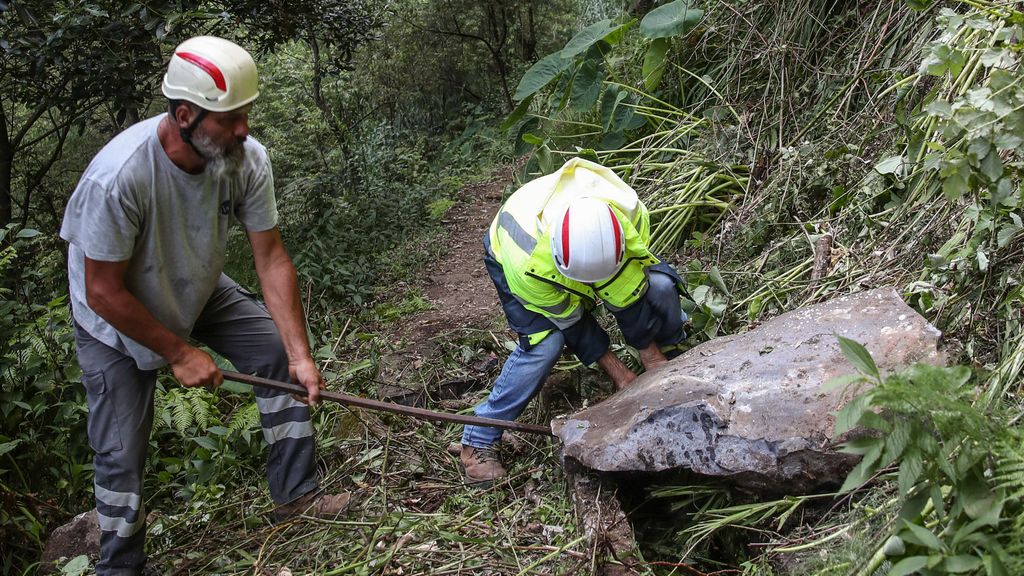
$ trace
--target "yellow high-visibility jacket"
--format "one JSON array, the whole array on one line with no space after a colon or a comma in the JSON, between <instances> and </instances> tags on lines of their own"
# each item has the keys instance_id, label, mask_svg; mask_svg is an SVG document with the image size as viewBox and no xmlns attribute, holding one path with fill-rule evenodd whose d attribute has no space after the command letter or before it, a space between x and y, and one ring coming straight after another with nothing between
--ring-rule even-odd
<instances>
[{"instance_id":1,"label":"yellow high-visibility jacket","mask_svg":"<svg viewBox=\"0 0 1024 576\"><path fill-rule=\"evenodd\" d=\"M634 191L609 169L580 157L569 161L554 173L534 180L517 190L504 204L492 222L489 232L492 255L500 264L512 293L526 308L545 316L561 330L576 323L587 309L593 308L599 298L612 311L628 307L643 296L647 287L645 268L660 262L647 248L650 234L649 213ZM607 202L621 222L625 240L624 264L615 275L602 283L594 285L577 282L562 275L555 266L548 231L551 219L555 219L568 202L586 196ZM539 342L547 332L529 338Z\"/></svg>"}]
</instances>

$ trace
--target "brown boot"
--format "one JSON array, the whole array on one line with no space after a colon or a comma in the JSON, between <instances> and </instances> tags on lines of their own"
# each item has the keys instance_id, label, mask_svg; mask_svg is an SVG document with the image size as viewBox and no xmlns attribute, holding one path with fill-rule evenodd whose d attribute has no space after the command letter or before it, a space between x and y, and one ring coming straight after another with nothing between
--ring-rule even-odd
<instances>
[{"instance_id":1,"label":"brown boot","mask_svg":"<svg viewBox=\"0 0 1024 576\"><path fill-rule=\"evenodd\" d=\"M476 487L489 487L497 480L507 475L507 471L502 464L495 447L479 448L463 445L461 450L460 461L464 474L464 483Z\"/></svg>"},{"instance_id":2,"label":"brown boot","mask_svg":"<svg viewBox=\"0 0 1024 576\"><path fill-rule=\"evenodd\" d=\"M335 494L326 494L315 490L288 503L278 506L271 514L272 519L279 523L294 518L305 516L331 520L335 519L347 509L351 500L351 495L348 491Z\"/></svg>"}]
</instances>

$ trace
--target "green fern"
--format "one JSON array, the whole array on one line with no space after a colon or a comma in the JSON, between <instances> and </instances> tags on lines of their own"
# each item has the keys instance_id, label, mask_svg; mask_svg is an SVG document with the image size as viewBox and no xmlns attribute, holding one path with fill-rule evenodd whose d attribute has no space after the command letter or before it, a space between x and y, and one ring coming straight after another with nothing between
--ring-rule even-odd
<instances>
[{"instance_id":1,"label":"green fern","mask_svg":"<svg viewBox=\"0 0 1024 576\"><path fill-rule=\"evenodd\" d=\"M1006 516L1013 521L1002 525L1000 539L1006 543L1007 567L1010 574L1024 574L1024 445L1021 441L1020 434L1014 431L1003 438L997 443L997 450L1000 456L994 472L994 480L999 489L1007 491L1006 505L1009 509Z\"/></svg>"},{"instance_id":2,"label":"green fern","mask_svg":"<svg viewBox=\"0 0 1024 576\"><path fill-rule=\"evenodd\" d=\"M191 427L193 420L191 408L191 404L180 388L175 388L168 392L166 397L167 403L167 408L170 415L173 426L179 434L184 435L187 429Z\"/></svg>"},{"instance_id":3,"label":"green fern","mask_svg":"<svg viewBox=\"0 0 1024 576\"><path fill-rule=\"evenodd\" d=\"M1024 452L1019 431L1005 424L1005 415L995 408L987 412L974 403L976 396L971 368L960 366L948 368L919 364L884 378L866 373L871 355L860 345L846 340L843 352L876 386L851 403L836 417L848 429L855 425L881 432L849 441L842 450L863 456L843 485L841 493L861 485L893 462L899 461L898 485L901 498L900 520L890 538L900 543L899 552L879 548L856 573L871 574L886 560L894 563L893 573L906 574L925 566L920 558L931 558L930 574L976 573L984 565L988 574L1016 574L1014 549L1024 551L1020 542L1024 524L1020 517L1021 498L1024 494Z\"/></svg>"},{"instance_id":4,"label":"green fern","mask_svg":"<svg viewBox=\"0 0 1024 576\"><path fill-rule=\"evenodd\" d=\"M49 348L45 339L35 333L30 333L26 335L26 340L28 344L28 349L36 357L49 355Z\"/></svg>"},{"instance_id":5,"label":"green fern","mask_svg":"<svg viewBox=\"0 0 1024 576\"><path fill-rule=\"evenodd\" d=\"M187 390L186 394L188 397L192 414L195 422L199 428L207 428L210 422L211 417L216 410L214 403L215 399L211 392L204 388L192 388Z\"/></svg>"},{"instance_id":6,"label":"green fern","mask_svg":"<svg viewBox=\"0 0 1024 576\"><path fill-rule=\"evenodd\" d=\"M231 417L228 427L231 432L238 432L255 428L259 423L259 411L256 402L250 402L237 410Z\"/></svg>"},{"instance_id":7,"label":"green fern","mask_svg":"<svg viewBox=\"0 0 1024 576\"><path fill-rule=\"evenodd\" d=\"M173 387L165 392L158 391L155 402L156 419L168 427L172 428L184 437L191 427L206 428L212 421L220 416L215 404L215 395L203 388L189 388Z\"/></svg>"},{"instance_id":8,"label":"green fern","mask_svg":"<svg viewBox=\"0 0 1024 576\"><path fill-rule=\"evenodd\" d=\"M1024 446L1018 441L1006 441L1009 439L1001 439L997 448L1000 456L996 470L994 474L994 479L998 488L1006 490L1010 499L1024 500Z\"/></svg>"}]
</instances>

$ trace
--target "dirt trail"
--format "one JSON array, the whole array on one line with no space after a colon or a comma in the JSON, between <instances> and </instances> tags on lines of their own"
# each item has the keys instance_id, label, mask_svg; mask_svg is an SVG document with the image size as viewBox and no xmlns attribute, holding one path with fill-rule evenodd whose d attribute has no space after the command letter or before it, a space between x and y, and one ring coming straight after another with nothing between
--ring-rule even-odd
<instances>
[{"instance_id":1,"label":"dirt trail","mask_svg":"<svg viewBox=\"0 0 1024 576\"><path fill-rule=\"evenodd\" d=\"M496 170L488 181L466 185L455 198L456 204L444 215L443 256L434 262L424 263L426 268L411 287L420 289L430 308L403 317L386 328L388 341L397 346L382 359L380 380L394 384L381 387L381 397L401 396L403 388L409 390L422 385L437 385L439 380L450 379L441 371L429 370L433 366L439 366L451 343L474 337L481 338L480 331L503 331L505 326L494 288L486 272L482 258L482 238L499 207L506 187L513 179L513 166ZM477 357L464 360L471 377L480 380L496 363L495 358ZM412 377L411 371L419 372L418 377Z\"/></svg>"},{"instance_id":2,"label":"dirt trail","mask_svg":"<svg viewBox=\"0 0 1024 576\"><path fill-rule=\"evenodd\" d=\"M415 287L421 289L431 308L408 316L393 324L389 342L401 342L392 353L381 359L381 374L383 381L403 384L380 387L380 396L407 403L424 403L428 397L450 410L467 408L483 397L498 369L498 353L478 353L481 345L514 335L507 329L496 294L482 260L482 237L498 209L507 184L513 180L513 168L505 168L495 172L490 180L464 187L443 222L446 229L446 253L428 266ZM572 499L567 508L575 510L577 527L590 534L587 545L596 557L579 556L597 566L591 573L613 576L640 573L616 562L606 565L603 557L607 554L617 558L632 558L637 550L633 530L615 495L617 487L577 466L571 466L565 473ZM534 459L536 470L551 470L559 465L550 452L528 448L528 443L507 432L503 443L505 454L515 453L510 468L514 477L522 473L527 462ZM539 504L542 498L558 500L559 496L550 484L527 481L521 498ZM538 523L534 522L510 529L516 540L535 541ZM461 339L471 341L474 353L466 357L452 358L450 344ZM537 402L546 406L540 411L547 414L552 406L551 390L560 386L549 381ZM577 397L575 385L559 399L567 409ZM450 370L453 359L462 364L464 378L459 379L458 370ZM552 381L565 383L564 373Z\"/></svg>"}]
</instances>

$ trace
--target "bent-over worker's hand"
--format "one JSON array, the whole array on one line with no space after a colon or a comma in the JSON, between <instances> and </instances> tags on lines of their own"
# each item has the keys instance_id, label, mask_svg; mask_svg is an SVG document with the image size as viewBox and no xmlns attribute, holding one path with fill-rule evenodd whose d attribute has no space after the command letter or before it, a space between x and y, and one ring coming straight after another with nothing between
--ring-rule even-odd
<instances>
[{"instance_id":1,"label":"bent-over worker's hand","mask_svg":"<svg viewBox=\"0 0 1024 576\"><path fill-rule=\"evenodd\" d=\"M613 382L616 390L622 390L631 384L637 377L611 350L607 350L597 361L601 368L606 372Z\"/></svg>"},{"instance_id":2,"label":"bent-over worker's hand","mask_svg":"<svg viewBox=\"0 0 1024 576\"><path fill-rule=\"evenodd\" d=\"M646 348L639 350L641 361L646 371L651 371L660 366L667 363L667 359L661 351L656 343L652 341Z\"/></svg>"},{"instance_id":3,"label":"bent-over worker's hand","mask_svg":"<svg viewBox=\"0 0 1024 576\"><path fill-rule=\"evenodd\" d=\"M318 404L320 397L320 391L325 389L325 381L312 359L308 357L295 363L289 362L289 374L291 378L305 387L308 393L308 397L301 397L295 396L297 400L304 402L312 406Z\"/></svg>"},{"instance_id":4,"label":"bent-over worker's hand","mask_svg":"<svg viewBox=\"0 0 1024 576\"><path fill-rule=\"evenodd\" d=\"M189 345L180 356L171 362L172 371L174 376L183 387L206 387L215 388L223 383L223 375L209 354Z\"/></svg>"}]
</instances>

